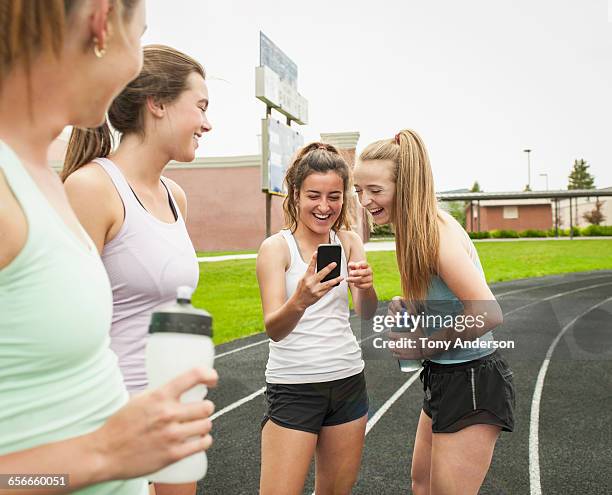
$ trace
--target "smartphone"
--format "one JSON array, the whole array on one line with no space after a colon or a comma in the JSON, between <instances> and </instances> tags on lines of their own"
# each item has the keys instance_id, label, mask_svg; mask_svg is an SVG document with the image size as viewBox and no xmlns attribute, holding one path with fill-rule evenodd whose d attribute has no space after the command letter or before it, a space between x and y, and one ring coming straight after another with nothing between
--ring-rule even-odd
<instances>
[{"instance_id":1,"label":"smartphone","mask_svg":"<svg viewBox=\"0 0 612 495\"><path fill-rule=\"evenodd\" d=\"M341 272L341 246L337 244L320 244L317 249L317 273L334 261L336 265L334 269L322 279L322 283L340 276Z\"/></svg>"}]
</instances>

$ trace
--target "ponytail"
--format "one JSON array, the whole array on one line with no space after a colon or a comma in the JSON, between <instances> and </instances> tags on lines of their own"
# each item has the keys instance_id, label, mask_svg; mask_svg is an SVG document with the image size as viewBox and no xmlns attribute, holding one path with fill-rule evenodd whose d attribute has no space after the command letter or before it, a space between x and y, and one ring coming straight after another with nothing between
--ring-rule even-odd
<instances>
[{"instance_id":1,"label":"ponytail","mask_svg":"<svg viewBox=\"0 0 612 495\"><path fill-rule=\"evenodd\" d=\"M420 137L412 130L403 130L396 137L399 147L399 160L396 182L395 213L394 217L396 244L396 255L400 273L403 295L411 302L422 302L426 297L432 277L438 273L439 242L438 213L432 172L427 151Z\"/></svg>"},{"instance_id":2,"label":"ponytail","mask_svg":"<svg viewBox=\"0 0 612 495\"><path fill-rule=\"evenodd\" d=\"M427 151L423 142L416 132L409 130L402 130L392 139L381 140L368 145L360 155L360 161L389 160L394 163L395 199L392 216L395 236L397 262L400 274L403 297L410 303L419 303L425 299L433 276L438 273L439 244L438 211L433 180L433 175Z\"/></svg>"},{"instance_id":3,"label":"ponytail","mask_svg":"<svg viewBox=\"0 0 612 495\"><path fill-rule=\"evenodd\" d=\"M68 176L84 165L99 157L108 157L113 147L113 140L110 128L106 120L103 125L92 129L83 129L74 127L72 131L66 153L63 170L60 175L62 181L66 180Z\"/></svg>"}]
</instances>

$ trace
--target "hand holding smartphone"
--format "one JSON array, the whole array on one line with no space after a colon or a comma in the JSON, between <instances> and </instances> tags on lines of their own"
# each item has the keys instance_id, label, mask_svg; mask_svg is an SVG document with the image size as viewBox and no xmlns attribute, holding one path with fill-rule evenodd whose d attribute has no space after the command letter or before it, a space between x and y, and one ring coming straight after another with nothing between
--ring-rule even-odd
<instances>
[{"instance_id":1,"label":"hand holding smartphone","mask_svg":"<svg viewBox=\"0 0 612 495\"><path fill-rule=\"evenodd\" d=\"M318 272L327 267L330 263L335 262L336 264L335 268L320 281L325 282L331 280L340 276L341 272L341 246L337 244L320 244L317 249L317 262L316 271Z\"/></svg>"}]
</instances>

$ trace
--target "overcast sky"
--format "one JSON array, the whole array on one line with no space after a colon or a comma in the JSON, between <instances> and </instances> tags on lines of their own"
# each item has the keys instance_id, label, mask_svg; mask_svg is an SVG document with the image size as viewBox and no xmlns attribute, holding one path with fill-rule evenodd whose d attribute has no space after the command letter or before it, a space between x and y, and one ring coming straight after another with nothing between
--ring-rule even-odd
<instances>
[{"instance_id":1,"label":"overcast sky","mask_svg":"<svg viewBox=\"0 0 612 495\"><path fill-rule=\"evenodd\" d=\"M321 132L360 131L358 151L374 140L391 136L404 127L418 131L428 145L438 191L468 187L477 179L486 191L521 190L527 182L527 162L523 149L532 148L532 189L545 189L545 179L538 174L548 172L550 188L565 188L573 159L582 157L590 163L598 187L612 186L612 29L606 0L395 0L310 0L306 3L289 0L147 0L148 28L142 43L164 43L184 51L201 61L209 74L210 116L214 129L199 145L203 156L226 156L259 153L257 138L266 106L254 97L254 69L259 63L259 33L260 29L298 65L298 90L309 102L310 123L300 128L307 141L318 139Z\"/></svg>"}]
</instances>

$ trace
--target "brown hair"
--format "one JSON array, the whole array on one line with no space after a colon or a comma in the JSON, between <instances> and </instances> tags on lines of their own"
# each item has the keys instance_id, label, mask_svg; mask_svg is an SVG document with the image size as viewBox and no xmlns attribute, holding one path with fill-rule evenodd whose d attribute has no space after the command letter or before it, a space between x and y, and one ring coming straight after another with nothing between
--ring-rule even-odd
<instances>
[{"instance_id":1,"label":"brown hair","mask_svg":"<svg viewBox=\"0 0 612 495\"><path fill-rule=\"evenodd\" d=\"M299 150L288 169L285 176L285 182L287 189L287 195L284 200L283 205L285 227L295 233L298 223L298 211L297 198L304 180L313 173L320 173L335 172L343 180L343 205L339 216L332 228L335 232L344 227L347 231L351 229L348 195L351 187L350 173L348 165L335 147L329 144L314 142L305 146Z\"/></svg>"},{"instance_id":2,"label":"brown hair","mask_svg":"<svg viewBox=\"0 0 612 495\"><path fill-rule=\"evenodd\" d=\"M160 103L172 103L187 87L187 77L194 72L205 78L205 71L201 64L189 56L173 48L162 45L148 45L143 48L143 66L140 73L113 101L108 112L108 119L113 128L122 136L129 134L144 134L144 111L147 98L152 97ZM72 173L95 158L108 156L114 146L110 128L106 122L102 126L92 129L73 128L69 142L61 177L63 181Z\"/></svg>"},{"instance_id":3,"label":"brown hair","mask_svg":"<svg viewBox=\"0 0 612 495\"><path fill-rule=\"evenodd\" d=\"M439 217L430 162L424 143L415 131L403 129L395 138L377 141L367 146L360 155L360 162L372 160L389 160L394 163L394 180L396 185L393 218L395 234L397 264L399 268L403 295L407 302L420 302L425 300L432 276L438 273L439 241L439 233L437 221Z\"/></svg>"},{"instance_id":4,"label":"brown hair","mask_svg":"<svg viewBox=\"0 0 612 495\"><path fill-rule=\"evenodd\" d=\"M50 49L55 56L59 57L66 30L66 26L76 7L83 0L0 0L0 87L7 76L17 64L21 64L25 70L29 81L30 70L35 57L43 51ZM123 15L124 19L129 19L134 7L140 0L119 0L115 3L117 8Z\"/></svg>"}]
</instances>

